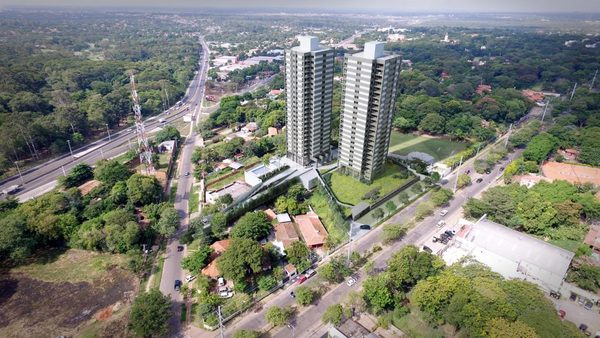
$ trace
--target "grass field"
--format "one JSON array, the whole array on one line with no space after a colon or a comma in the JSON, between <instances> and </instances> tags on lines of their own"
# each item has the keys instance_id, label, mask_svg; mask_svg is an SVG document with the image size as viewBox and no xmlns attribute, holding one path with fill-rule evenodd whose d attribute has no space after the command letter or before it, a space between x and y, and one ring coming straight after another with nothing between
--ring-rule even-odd
<instances>
[{"instance_id":1,"label":"grass field","mask_svg":"<svg viewBox=\"0 0 600 338\"><path fill-rule=\"evenodd\" d=\"M352 177L343 174L337 171L332 172L331 181L331 188L339 201L350 204L355 205L361 202L361 197L366 193L378 187L380 188L379 195L383 196L404 184L409 179L403 179L396 176L403 168L395 164L387 163L384 171L379 174L371 184L363 183Z\"/></svg>"},{"instance_id":2,"label":"grass field","mask_svg":"<svg viewBox=\"0 0 600 338\"><path fill-rule=\"evenodd\" d=\"M410 134L404 134L396 131L392 131L390 142L389 152L401 155L407 155L411 152L421 152L429 154L439 161L449 157L466 148L469 144L465 142L450 141L449 139L437 138L421 136L417 136Z\"/></svg>"},{"instance_id":3,"label":"grass field","mask_svg":"<svg viewBox=\"0 0 600 338\"><path fill-rule=\"evenodd\" d=\"M34 279L52 282L75 282L92 281L103 276L107 272L110 267L117 266L126 267L126 257L122 255L98 253L90 251L74 249L70 249L59 256L53 261L45 264L37 263L17 267L12 271L22 273Z\"/></svg>"},{"instance_id":4,"label":"grass field","mask_svg":"<svg viewBox=\"0 0 600 338\"><path fill-rule=\"evenodd\" d=\"M333 213L328 203L327 197L318 192L314 192L308 200L308 203L314 210L319 216L319 217L326 229L330 238L332 243L340 243L347 235L348 230L344 224L339 224L335 220Z\"/></svg>"},{"instance_id":5,"label":"grass field","mask_svg":"<svg viewBox=\"0 0 600 338\"><path fill-rule=\"evenodd\" d=\"M199 205L199 197L198 188L194 185L192 185L190 192L188 204L189 209L189 213L191 214L198 211Z\"/></svg>"},{"instance_id":6,"label":"grass field","mask_svg":"<svg viewBox=\"0 0 600 338\"><path fill-rule=\"evenodd\" d=\"M395 210L390 212L386 207L385 204L379 207L384 213L384 217L397 213L399 208L403 208L410 204L413 200L417 198L419 194L411 190L414 185L418 185L423 186L421 182L417 182L403 190L408 196L409 200L405 205L399 196L402 192L389 199L396 207ZM383 219L377 219L373 216L374 210L372 210L359 218L358 221L360 223L373 225L378 223Z\"/></svg>"}]
</instances>

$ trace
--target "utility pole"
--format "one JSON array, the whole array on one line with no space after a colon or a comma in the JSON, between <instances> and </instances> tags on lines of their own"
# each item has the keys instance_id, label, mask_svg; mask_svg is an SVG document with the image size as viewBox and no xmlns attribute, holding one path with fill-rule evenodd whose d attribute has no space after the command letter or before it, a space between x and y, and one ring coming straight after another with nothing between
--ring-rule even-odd
<instances>
[{"instance_id":1,"label":"utility pole","mask_svg":"<svg viewBox=\"0 0 600 338\"><path fill-rule=\"evenodd\" d=\"M111 140L111 136L109 126L107 122L106 126L109 139L110 142Z\"/></svg>"},{"instance_id":2,"label":"utility pole","mask_svg":"<svg viewBox=\"0 0 600 338\"><path fill-rule=\"evenodd\" d=\"M547 101L545 106L543 112L541 119L541 122L545 121L544 120L545 115L547 111L549 101Z\"/></svg>"},{"instance_id":3,"label":"utility pole","mask_svg":"<svg viewBox=\"0 0 600 338\"><path fill-rule=\"evenodd\" d=\"M21 184L25 184L24 180L17 161L14 162L14 163L17 169L21 183Z\"/></svg>"},{"instance_id":4,"label":"utility pole","mask_svg":"<svg viewBox=\"0 0 600 338\"><path fill-rule=\"evenodd\" d=\"M100 148L100 151L102 159L104 159L104 156L102 148Z\"/></svg>"},{"instance_id":5,"label":"utility pole","mask_svg":"<svg viewBox=\"0 0 600 338\"><path fill-rule=\"evenodd\" d=\"M456 193L457 187L457 183L460 171L460 168L462 164L463 157L462 155L460 159L459 166L457 168L455 183L454 185L453 192Z\"/></svg>"},{"instance_id":6,"label":"utility pole","mask_svg":"<svg viewBox=\"0 0 600 338\"><path fill-rule=\"evenodd\" d=\"M577 83L575 83L571 94L570 97L569 101L571 101L573 99L575 92L575 91L577 87Z\"/></svg>"},{"instance_id":7,"label":"utility pole","mask_svg":"<svg viewBox=\"0 0 600 338\"><path fill-rule=\"evenodd\" d=\"M598 68L595 72L595 73L590 86L590 90L593 89L595 82L598 72Z\"/></svg>"},{"instance_id":8,"label":"utility pole","mask_svg":"<svg viewBox=\"0 0 600 338\"><path fill-rule=\"evenodd\" d=\"M72 157L72 160L75 160L75 158L74 158L71 146L70 140L67 140L68 145L71 157Z\"/></svg>"},{"instance_id":9,"label":"utility pole","mask_svg":"<svg viewBox=\"0 0 600 338\"><path fill-rule=\"evenodd\" d=\"M509 132L508 130L507 136L505 140L505 144L504 145L506 149L512 130L513 124L511 123L509 127Z\"/></svg>"},{"instance_id":10,"label":"utility pole","mask_svg":"<svg viewBox=\"0 0 600 338\"><path fill-rule=\"evenodd\" d=\"M289 327L287 328L290 328L292 332L292 338L295 338L295 326L291 324L286 325Z\"/></svg>"},{"instance_id":11,"label":"utility pole","mask_svg":"<svg viewBox=\"0 0 600 338\"><path fill-rule=\"evenodd\" d=\"M217 310L218 312L218 317L220 330L220 334L221 338L225 338L224 333L224 327L222 322L221 307L222 306L218 306Z\"/></svg>"},{"instance_id":12,"label":"utility pole","mask_svg":"<svg viewBox=\"0 0 600 338\"><path fill-rule=\"evenodd\" d=\"M66 172L64 168L64 166L61 166L62 171L64 176L66 177L67 176Z\"/></svg>"}]
</instances>

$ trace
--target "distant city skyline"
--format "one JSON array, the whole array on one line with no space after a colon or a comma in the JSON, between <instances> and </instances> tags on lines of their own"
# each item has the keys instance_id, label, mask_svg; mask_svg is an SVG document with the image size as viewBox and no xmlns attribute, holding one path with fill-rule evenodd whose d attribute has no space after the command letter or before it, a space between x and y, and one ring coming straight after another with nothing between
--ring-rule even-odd
<instances>
[{"instance_id":1,"label":"distant city skyline","mask_svg":"<svg viewBox=\"0 0 600 338\"><path fill-rule=\"evenodd\" d=\"M119 0L106 0L102 1L90 0L0 0L0 7L82 7L163 8L161 9L194 8L229 9L237 8L250 9L279 9L286 10L297 9L362 10L379 12L383 14L387 12L446 12L450 13L469 12L525 12L532 13L555 12L600 12L600 0L532 0L528 1L518 0L489 1L473 0L407 0L390 4L390 0L372 0L367 3L360 0L333 0L329 1L313 0L307 0L300 2L287 0L256 0L252 1L240 0L222 0L218 2L201 0L172 0L167 3L161 0L130 0L126 2Z\"/></svg>"}]
</instances>

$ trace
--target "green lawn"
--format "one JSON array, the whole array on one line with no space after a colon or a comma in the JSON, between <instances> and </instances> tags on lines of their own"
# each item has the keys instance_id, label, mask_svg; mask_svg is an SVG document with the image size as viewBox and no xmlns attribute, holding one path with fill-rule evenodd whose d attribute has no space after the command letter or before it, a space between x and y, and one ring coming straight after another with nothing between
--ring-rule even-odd
<instances>
[{"instance_id":1,"label":"green lawn","mask_svg":"<svg viewBox=\"0 0 600 338\"><path fill-rule=\"evenodd\" d=\"M160 285L161 281L164 262L164 258L162 256L162 251L157 252L159 256L157 259L157 265L154 271L154 279L153 277L151 288L155 288L156 289L160 288Z\"/></svg>"},{"instance_id":2,"label":"green lawn","mask_svg":"<svg viewBox=\"0 0 600 338\"><path fill-rule=\"evenodd\" d=\"M235 181L239 180L243 180L244 176L244 171L240 169L237 173L218 182L207 187L208 190L216 190L221 188Z\"/></svg>"},{"instance_id":3,"label":"green lawn","mask_svg":"<svg viewBox=\"0 0 600 338\"><path fill-rule=\"evenodd\" d=\"M198 190L196 186L192 185L189 197L188 205L189 209L189 213L191 214L198 211L199 203L199 197Z\"/></svg>"},{"instance_id":4,"label":"green lawn","mask_svg":"<svg viewBox=\"0 0 600 338\"><path fill-rule=\"evenodd\" d=\"M420 136L416 136L411 134L404 134L396 131L392 131L390 142L389 152L401 155L408 155L409 153L414 151L426 153L432 156L439 161L447 158L466 148L469 144L465 142L450 141L449 139Z\"/></svg>"},{"instance_id":5,"label":"green lawn","mask_svg":"<svg viewBox=\"0 0 600 338\"><path fill-rule=\"evenodd\" d=\"M376 188L380 187L379 196L383 196L399 187L408 180L398 177L399 172L406 169L391 163L386 163L385 170L378 175L371 184L363 183L354 178L336 171L331 173L331 188L338 199L342 202L354 205L356 205L362 201L362 196L366 193Z\"/></svg>"},{"instance_id":6,"label":"green lawn","mask_svg":"<svg viewBox=\"0 0 600 338\"><path fill-rule=\"evenodd\" d=\"M326 229L332 243L339 243L347 237L348 230L345 225L335 221L334 212L330 207L328 203L328 198L319 192L315 191L308 200L308 203L314 210L319 216L319 217Z\"/></svg>"},{"instance_id":7,"label":"green lawn","mask_svg":"<svg viewBox=\"0 0 600 338\"><path fill-rule=\"evenodd\" d=\"M411 312L407 315L400 318L393 318L392 324L406 334L407 336L416 338L419 337L428 337L426 338L440 337L440 338L445 336L444 332L439 328L437 329L432 327L432 325L424 321L418 310L413 306L409 306Z\"/></svg>"},{"instance_id":8,"label":"green lawn","mask_svg":"<svg viewBox=\"0 0 600 338\"><path fill-rule=\"evenodd\" d=\"M390 212L386 207L387 202L378 208L384 212L384 218L380 219L377 219L373 216L374 210L372 210L366 214L360 217L357 221L360 223L366 224L375 225L379 222L386 217L391 215L397 213L399 208L404 208L420 195L416 193L410 189L415 185L419 185L423 187L422 183L416 182L408 187L404 190L390 199L389 201L392 201L396 207L396 210ZM409 200L405 205L400 197L400 194L405 191L408 196Z\"/></svg>"}]
</instances>

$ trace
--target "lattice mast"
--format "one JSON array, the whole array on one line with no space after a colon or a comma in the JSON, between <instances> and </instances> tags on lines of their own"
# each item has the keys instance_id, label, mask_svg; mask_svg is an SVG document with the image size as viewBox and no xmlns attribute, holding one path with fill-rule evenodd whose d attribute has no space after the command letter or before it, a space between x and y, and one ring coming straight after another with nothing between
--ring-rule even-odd
<instances>
[{"instance_id":1,"label":"lattice mast","mask_svg":"<svg viewBox=\"0 0 600 338\"><path fill-rule=\"evenodd\" d=\"M131 92L133 103L133 109L135 117L135 121L137 134L138 149L140 158L140 163L145 166L146 174L153 174L155 170L152 160L152 148L150 147L146 133L139 103L139 99L135 84L135 79L132 71L130 74L130 82Z\"/></svg>"}]
</instances>

